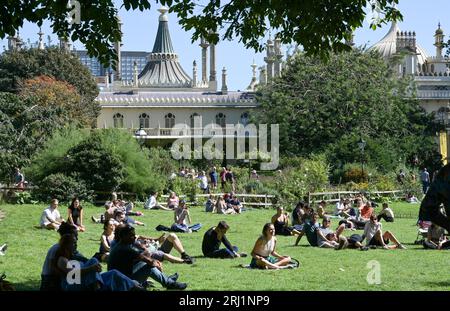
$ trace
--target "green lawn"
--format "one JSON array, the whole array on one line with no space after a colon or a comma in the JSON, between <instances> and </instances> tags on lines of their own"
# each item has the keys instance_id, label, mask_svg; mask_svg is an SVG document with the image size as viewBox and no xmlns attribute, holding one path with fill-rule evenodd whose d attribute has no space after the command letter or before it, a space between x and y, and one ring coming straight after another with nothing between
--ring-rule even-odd
<instances>
[{"instance_id":1,"label":"green lawn","mask_svg":"<svg viewBox=\"0 0 450 311\"><path fill-rule=\"evenodd\" d=\"M450 251L424 251L421 246L413 245L417 234L415 217L398 219L393 223L384 223L383 227L392 231L409 248L405 250L370 250L366 252L355 250L338 251L309 247L305 237L299 247L293 247L295 237L278 237L278 253L289 255L301 261L301 268L294 270L266 271L244 269L237 266L251 262L249 258L242 258L235 260L205 259L201 257L201 238L206 229L216 224L220 220L225 219L231 226L228 236L232 243L239 246L241 250L249 253L264 224L274 214L273 210L251 210L239 215L231 215L227 216L205 213L201 207L191 208L194 222L201 222L204 226L200 232L191 234L179 234L189 255L199 257L194 265L179 265L164 263L165 272L170 274L177 271L180 275L180 281L189 282L188 290L448 290L450 286L449 268L450 260ZM48 248L58 241L58 233L35 228L45 205L0 205L0 209L7 215L0 223L0 244L8 243L9 247L6 256L0 257L0 273L5 272L9 281L13 282L18 290L36 290L39 286L41 268ZM87 231L80 234L79 250L88 257L94 254L98 249L102 226L91 222L89 217L103 213L103 208L90 206L85 208ZM172 213L161 211L144 211L145 216L138 218L146 223L146 227L137 227L137 234L156 236L160 233L153 229L159 224L170 225L173 218ZM381 265L381 285L369 285L366 280L369 270L366 266L370 260L377 260ZM417 215L418 204L394 203L391 205L396 213ZM66 209L61 212L66 217ZM347 231L348 236L353 232Z\"/></svg>"}]
</instances>

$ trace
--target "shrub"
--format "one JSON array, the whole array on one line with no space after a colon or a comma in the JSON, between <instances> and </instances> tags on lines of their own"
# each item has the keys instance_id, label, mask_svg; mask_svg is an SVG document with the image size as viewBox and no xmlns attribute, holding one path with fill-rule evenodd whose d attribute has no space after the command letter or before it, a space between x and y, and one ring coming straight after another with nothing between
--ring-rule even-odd
<instances>
[{"instance_id":1,"label":"shrub","mask_svg":"<svg viewBox=\"0 0 450 311\"><path fill-rule=\"evenodd\" d=\"M43 179L39 185L39 189L33 193L36 199L43 202L47 202L52 199L55 198L63 202L68 202L75 196L76 196L83 200L92 200L92 191L87 190L85 183L82 181L78 181L71 177L69 177L59 173L50 175Z\"/></svg>"}]
</instances>

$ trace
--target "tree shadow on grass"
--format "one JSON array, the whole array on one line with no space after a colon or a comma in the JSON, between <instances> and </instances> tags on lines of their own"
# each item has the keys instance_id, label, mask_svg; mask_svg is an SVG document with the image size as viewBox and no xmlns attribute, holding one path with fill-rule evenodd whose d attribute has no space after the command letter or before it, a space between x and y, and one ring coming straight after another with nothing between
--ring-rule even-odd
<instances>
[{"instance_id":1,"label":"tree shadow on grass","mask_svg":"<svg viewBox=\"0 0 450 311\"><path fill-rule=\"evenodd\" d=\"M38 280L34 280L28 280L24 282L17 283L13 283L13 285L16 291L39 291L40 287L40 279Z\"/></svg>"},{"instance_id":2,"label":"tree shadow on grass","mask_svg":"<svg viewBox=\"0 0 450 311\"><path fill-rule=\"evenodd\" d=\"M447 281L435 281L423 283L426 284L428 286L435 286L444 287L448 289L450 286L450 280L445 280Z\"/></svg>"}]
</instances>

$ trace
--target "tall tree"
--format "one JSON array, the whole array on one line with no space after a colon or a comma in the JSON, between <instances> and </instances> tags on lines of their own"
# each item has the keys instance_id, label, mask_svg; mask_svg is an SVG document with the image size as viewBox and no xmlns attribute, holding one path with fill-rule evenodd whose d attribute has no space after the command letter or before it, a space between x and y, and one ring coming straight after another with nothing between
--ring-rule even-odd
<instances>
[{"instance_id":1,"label":"tall tree","mask_svg":"<svg viewBox=\"0 0 450 311\"><path fill-rule=\"evenodd\" d=\"M278 123L280 127L280 150L288 154L307 155L311 153L329 152L329 157L336 166L336 161L359 162L361 155L358 149L357 141L361 136L368 141L365 154L366 161L370 160L378 166L397 165L399 156L405 160L414 153L435 148L434 136L436 129L433 125L432 116L426 114L415 98L412 78L399 78L378 54L354 50L349 52L331 54L329 63L318 58L299 54L292 57L288 62L281 78L275 79L273 84L262 87L258 96L261 104L256 119L262 123Z\"/></svg>"},{"instance_id":2,"label":"tall tree","mask_svg":"<svg viewBox=\"0 0 450 311\"><path fill-rule=\"evenodd\" d=\"M100 108L95 99L98 94L98 88L89 70L80 62L78 58L70 53L66 53L58 48L50 48L45 50L33 49L3 53L0 57L0 91L19 93L24 81L41 75L48 76L60 81L65 81L74 87L80 96L80 100L79 107L82 107L82 123L89 126L95 126L96 118L99 114Z\"/></svg>"},{"instance_id":3,"label":"tall tree","mask_svg":"<svg viewBox=\"0 0 450 311\"><path fill-rule=\"evenodd\" d=\"M114 42L119 41L121 34L116 16L118 11L115 4L128 10L149 10L152 2L169 6L171 11L177 14L183 27L188 30L193 29L192 39L196 40L202 36L215 43L220 39L218 35L209 33L210 29L221 33L222 39L232 39L236 37L248 47L261 50L262 46L261 42L267 31L273 28L284 43L295 42L302 45L307 53L326 55L327 51L338 51L347 49L347 46L342 43L343 39L350 39L350 33L356 28L361 27L366 15L366 5L381 18L373 20L373 28L380 26L383 22L402 17L394 7L398 0L342 0L338 1L318 0L289 1L283 0L250 0L230 1L212 0L199 3L195 0L124 0L120 1L106 0L87 0L69 1L63 0L35 0L33 1L7 1L8 4L1 7L0 30L0 38L15 34L18 28L26 21L42 24L44 20L50 20L53 29L59 36L81 41L86 47L90 56L95 56L107 67L116 56L113 48ZM70 23L66 22L69 11L72 17Z\"/></svg>"},{"instance_id":4,"label":"tall tree","mask_svg":"<svg viewBox=\"0 0 450 311\"><path fill-rule=\"evenodd\" d=\"M41 147L54 130L62 127L67 121L65 111L60 107L44 107L34 103L28 99L24 100L15 94L0 92L0 180L9 182L13 171L14 167L23 167L29 164L32 154Z\"/></svg>"}]
</instances>

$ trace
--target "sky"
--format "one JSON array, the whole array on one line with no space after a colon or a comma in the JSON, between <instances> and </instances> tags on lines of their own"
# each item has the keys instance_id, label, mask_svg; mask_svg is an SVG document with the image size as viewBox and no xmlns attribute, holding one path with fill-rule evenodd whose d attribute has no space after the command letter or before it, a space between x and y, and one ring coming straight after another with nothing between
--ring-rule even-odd
<instances>
[{"instance_id":1,"label":"sky","mask_svg":"<svg viewBox=\"0 0 450 311\"><path fill-rule=\"evenodd\" d=\"M450 22L447 17L450 10L450 0L400 0L398 8L403 13L403 21L398 24L402 31L415 31L418 44L424 48L429 56L435 55L434 40L433 36L439 21L446 35L450 33ZM219 90L221 85L221 73L224 66L227 70L227 77L228 91L245 90L251 80L252 74L251 64L255 61L258 66L264 65L264 53L255 53L252 49L247 49L237 40L232 41L221 41L216 48L217 77L219 82ZM123 23L123 42L122 51L151 51L155 40L158 24L159 13L157 9L160 5L153 5L151 9L145 12L120 10L119 14ZM184 31L178 23L176 15L169 13L169 26L174 49L178 53L181 65L190 76L192 76L192 64L195 59L199 66L201 63L201 49L198 42L191 43L191 32ZM362 28L357 29L355 33L355 45L360 46L364 45L371 46L380 40L387 32L391 25L386 25L375 31L369 28L369 19L367 18ZM20 32L21 39L30 39L32 43L38 40L38 26L26 22ZM43 26L45 42L48 35L51 35L53 44L57 42L57 37L51 34L50 23L46 22ZM0 47L7 46L7 39L0 40ZM85 49L81 43L75 42L76 49ZM285 53L287 47L283 47Z\"/></svg>"}]
</instances>

